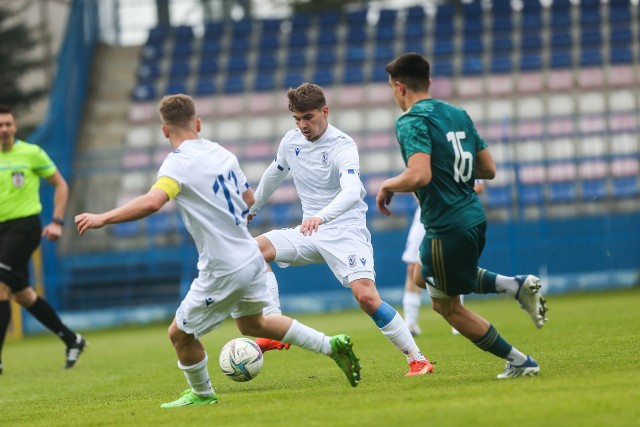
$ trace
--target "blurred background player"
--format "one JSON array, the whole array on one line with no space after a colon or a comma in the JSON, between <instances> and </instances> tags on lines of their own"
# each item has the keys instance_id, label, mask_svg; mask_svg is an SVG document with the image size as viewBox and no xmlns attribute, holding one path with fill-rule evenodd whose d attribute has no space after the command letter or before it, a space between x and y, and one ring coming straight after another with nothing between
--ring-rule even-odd
<instances>
[{"instance_id":1,"label":"blurred background player","mask_svg":"<svg viewBox=\"0 0 640 427\"><path fill-rule=\"evenodd\" d=\"M39 245L41 237L54 241L60 238L64 223L63 219L68 196L68 188L67 183L45 151L39 147L16 138L17 122L10 108L0 105L0 374L3 372L1 353L6 334L11 318L11 307L9 299L12 294L14 300L28 311L42 324L59 337L66 344L66 355L65 368L73 367L86 345L84 338L67 327L61 320L51 305L30 287L29 272L29 262L32 255ZM54 198L53 217L50 223L42 229L39 215L42 210L39 191L41 177L54 187Z\"/></svg>"},{"instance_id":2,"label":"blurred background player","mask_svg":"<svg viewBox=\"0 0 640 427\"><path fill-rule=\"evenodd\" d=\"M421 247L422 275L426 282L433 309L479 348L507 360L505 368L498 378L537 375L540 371L539 364L532 357L521 352L506 341L489 322L460 303L459 294L514 292L516 299L534 314L540 328L546 320L546 304L540 292L540 280L532 276L518 276L515 285L505 289L495 279L487 280L477 266L485 243L486 217L483 207L473 189L474 179L494 179L496 168L491 153L475 128L468 114L462 109L432 98L430 94L430 64L426 58L416 53L406 53L391 61L386 67L394 99L404 113L396 120L396 134L406 169L398 175L383 182L376 198L377 207L385 216L391 213L387 207L396 192L415 192L420 202L422 222L427 230Z\"/></svg>"},{"instance_id":3,"label":"blurred background player","mask_svg":"<svg viewBox=\"0 0 640 427\"><path fill-rule=\"evenodd\" d=\"M417 265L421 265L419 260L420 252L420 246L425 234L425 229L420 220L420 207L418 206L415 211L408 234L405 249L402 255L402 259L407 265L403 298L402 302L403 306L404 319L408 326L411 333L414 337L421 335L422 331L419 325L419 313L422 297L422 288L416 284L420 277L420 271L415 269ZM484 182L479 179L475 181L474 188L476 194L480 194L484 189ZM452 326L452 332L455 336L460 333ZM465 300L462 294L460 297L461 304ZM418 277L414 277L417 273Z\"/></svg>"},{"instance_id":4,"label":"blurred background player","mask_svg":"<svg viewBox=\"0 0 640 427\"><path fill-rule=\"evenodd\" d=\"M275 261L281 266L326 263L343 286L351 290L361 309L370 316L385 337L406 356L410 369L406 376L422 375L433 371L433 367L421 352L403 320L395 309L381 299L376 287L373 252L366 223L367 204L363 201L366 192L360 178L359 154L354 140L328 122L329 109L322 88L315 84L305 83L287 92L289 107L297 126L283 137L275 159L264 173L256 191L256 201L250 210L250 219L266 203L291 170L296 191L302 203L303 215L302 223L298 227L271 231L255 238L267 263ZM265 309L265 314L280 313L277 282L274 274L270 271L268 283L274 298L273 303ZM281 347L280 343L258 339L258 343L264 351Z\"/></svg>"},{"instance_id":5,"label":"blurred background player","mask_svg":"<svg viewBox=\"0 0 640 427\"><path fill-rule=\"evenodd\" d=\"M196 116L194 101L191 97L180 94L164 97L159 104L163 133L175 150L167 156L159 170L157 181L147 193L122 206L102 214L84 213L76 216L75 221L80 235L93 228L100 228L104 225L140 219L156 212L170 200L175 200L187 229L193 238L198 249L198 276L192 283L169 328L169 336L178 357L178 367L183 371L190 387L175 401L162 404L163 408L213 404L218 400L211 384L207 366L208 358L200 339L205 334L218 328L227 317L233 317L241 334L255 336L266 336L299 346L305 349L332 357L344 372L351 385L356 387L360 379L360 366L353 352L350 337L343 335L329 337L290 318L282 315L264 317L261 310L272 300L266 285L266 268L257 244L246 228L246 215L254 200L254 196L236 157L218 144L199 137L201 122Z\"/></svg>"}]
</instances>

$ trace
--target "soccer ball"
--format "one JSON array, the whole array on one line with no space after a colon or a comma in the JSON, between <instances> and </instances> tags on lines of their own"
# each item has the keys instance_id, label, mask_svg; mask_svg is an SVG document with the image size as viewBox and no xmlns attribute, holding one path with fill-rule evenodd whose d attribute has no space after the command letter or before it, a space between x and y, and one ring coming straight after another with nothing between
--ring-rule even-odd
<instances>
[{"instance_id":1,"label":"soccer ball","mask_svg":"<svg viewBox=\"0 0 640 427\"><path fill-rule=\"evenodd\" d=\"M249 381L256 377L260 372L263 366L263 355L261 350L255 342L247 338L236 338L225 344L220 353L219 362L221 368L224 374L234 381L239 382Z\"/></svg>"}]
</instances>

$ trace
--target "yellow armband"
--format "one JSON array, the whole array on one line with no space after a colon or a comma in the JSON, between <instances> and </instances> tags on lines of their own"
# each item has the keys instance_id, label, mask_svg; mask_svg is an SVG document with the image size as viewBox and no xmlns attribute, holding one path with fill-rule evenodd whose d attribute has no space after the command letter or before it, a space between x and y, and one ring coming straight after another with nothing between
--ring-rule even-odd
<instances>
[{"instance_id":1,"label":"yellow armband","mask_svg":"<svg viewBox=\"0 0 640 427\"><path fill-rule=\"evenodd\" d=\"M171 178L166 176L158 177L158 180L153 184L152 189L158 189L164 191L168 196L170 200L176 197L179 192L180 192L180 188L178 184L175 180Z\"/></svg>"}]
</instances>

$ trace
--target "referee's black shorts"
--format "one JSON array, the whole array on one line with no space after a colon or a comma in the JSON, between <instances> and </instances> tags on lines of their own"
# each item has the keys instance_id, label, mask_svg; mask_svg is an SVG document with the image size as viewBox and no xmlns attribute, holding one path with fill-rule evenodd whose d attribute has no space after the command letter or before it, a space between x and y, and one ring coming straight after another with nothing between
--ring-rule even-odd
<instances>
[{"instance_id":1,"label":"referee's black shorts","mask_svg":"<svg viewBox=\"0 0 640 427\"><path fill-rule=\"evenodd\" d=\"M23 290L29 286L29 262L33 253L40 243L41 235L41 223L38 215L9 220L4 222L0 222L0 281L8 285L13 293Z\"/></svg>"}]
</instances>

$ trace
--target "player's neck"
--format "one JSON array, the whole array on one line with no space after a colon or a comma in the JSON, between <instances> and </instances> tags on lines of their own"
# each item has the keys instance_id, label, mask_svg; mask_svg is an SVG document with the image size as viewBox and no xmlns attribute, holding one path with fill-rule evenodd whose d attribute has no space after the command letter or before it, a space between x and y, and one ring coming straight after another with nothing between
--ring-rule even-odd
<instances>
[{"instance_id":1,"label":"player's neck","mask_svg":"<svg viewBox=\"0 0 640 427\"><path fill-rule=\"evenodd\" d=\"M187 131L183 132L180 132L170 136L170 142L173 148L176 149L185 141L190 140L194 140L199 139L197 132L191 131Z\"/></svg>"},{"instance_id":2,"label":"player's neck","mask_svg":"<svg viewBox=\"0 0 640 427\"><path fill-rule=\"evenodd\" d=\"M429 99L431 99L431 96L429 92L409 92L405 95L406 103L406 111L410 110L416 103L422 100Z\"/></svg>"}]
</instances>

